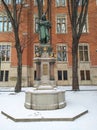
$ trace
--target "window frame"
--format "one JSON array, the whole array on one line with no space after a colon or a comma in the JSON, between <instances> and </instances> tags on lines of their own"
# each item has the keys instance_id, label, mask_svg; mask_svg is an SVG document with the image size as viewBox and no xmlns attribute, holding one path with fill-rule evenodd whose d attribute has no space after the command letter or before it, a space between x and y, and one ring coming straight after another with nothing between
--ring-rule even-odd
<instances>
[{"instance_id":1,"label":"window frame","mask_svg":"<svg viewBox=\"0 0 97 130\"><path fill-rule=\"evenodd\" d=\"M68 79L68 70L57 70L57 77L58 81L67 81ZM64 77L64 72L66 72L66 77Z\"/></svg>"},{"instance_id":2,"label":"window frame","mask_svg":"<svg viewBox=\"0 0 97 130\"><path fill-rule=\"evenodd\" d=\"M67 70L63 70L63 80L68 80L68 74Z\"/></svg>"},{"instance_id":3,"label":"window frame","mask_svg":"<svg viewBox=\"0 0 97 130\"><path fill-rule=\"evenodd\" d=\"M56 19L56 34L66 34L67 32L67 15L65 14L57 14ZM62 25L65 25L65 29L62 33ZM60 25L60 31L58 33L58 25ZM62 23L62 19L66 21ZM61 22L58 22L59 19Z\"/></svg>"},{"instance_id":4,"label":"window frame","mask_svg":"<svg viewBox=\"0 0 97 130\"><path fill-rule=\"evenodd\" d=\"M10 62L11 60L11 44L9 43L0 43L0 54L1 62ZM5 47L5 48L4 49L4 47Z\"/></svg>"},{"instance_id":5,"label":"window frame","mask_svg":"<svg viewBox=\"0 0 97 130\"><path fill-rule=\"evenodd\" d=\"M9 78L9 71L7 70L5 70L5 74L4 81L7 82Z\"/></svg>"},{"instance_id":6,"label":"window frame","mask_svg":"<svg viewBox=\"0 0 97 130\"><path fill-rule=\"evenodd\" d=\"M39 20L38 15L36 13L34 16L34 29L33 27L34 31L33 29L34 33L37 33L38 31L38 23L35 22L37 22L36 19ZM36 27L37 25L37 29L36 31Z\"/></svg>"},{"instance_id":7,"label":"window frame","mask_svg":"<svg viewBox=\"0 0 97 130\"><path fill-rule=\"evenodd\" d=\"M12 4L12 0L5 0L5 1L7 5L11 5ZM21 4L21 0L16 0L16 4ZM0 4L3 2L0 0ZM22 1L24 2L26 0Z\"/></svg>"},{"instance_id":8,"label":"window frame","mask_svg":"<svg viewBox=\"0 0 97 130\"><path fill-rule=\"evenodd\" d=\"M58 76L57 74L58 78L58 81L62 80L62 70L58 70L57 72Z\"/></svg>"},{"instance_id":9,"label":"window frame","mask_svg":"<svg viewBox=\"0 0 97 130\"><path fill-rule=\"evenodd\" d=\"M66 44L57 44L56 46L57 58L57 62L63 62L63 63L68 61L68 57L67 50L68 49ZM63 52L66 53L64 54L66 55L65 60L58 60L58 54L60 55L63 56L62 58L60 56L60 59L62 59L65 57L63 55L62 51ZM64 50L66 51L63 51L57 49L60 47L62 47L60 48L65 47L65 49ZM60 53L62 53L62 54L59 54Z\"/></svg>"},{"instance_id":10,"label":"window frame","mask_svg":"<svg viewBox=\"0 0 97 130\"><path fill-rule=\"evenodd\" d=\"M38 50L39 44L39 43L36 44L34 44L34 57L37 57L38 53L39 55L39 50L36 51L36 46Z\"/></svg>"},{"instance_id":11,"label":"window frame","mask_svg":"<svg viewBox=\"0 0 97 130\"><path fill-rule=\"evenodd\" d=\"M6 4L8 5L12 3L12 0L5 0Z\"/></svg>"},{"instance_id":12,"label":"window frame","mask_svg":"<svg viewBox=\"0 0 97 130\"><path fill-rule=\"evenodd\" d=\"M1 17L0 22L0 33L12 32L12 26L10 21L7 15L1 14L0 15L0 19ZM5 27L6 24L6 29Z\"/></svg>"},{"instance_id":13,"label":"window frame","mask_svg":"<svg viewBox=\"0 0 97 130\"><path fill-rule=\"evenodd\" d=\"M57 4L57 0L55 0L55 6L58 7L66 7L66 0L64 0L64 5L62 4L62 0L61 1L61 2L60 4L60 0L59 1L59 5Z\"/></svg>"},{"instance_id":14,"label":"window frame","mask_svg":"<svg viewBox=\"0 0 97 130\"><path fill-rule=\"evenodd\" d=\"M80 80L83 81L90 81L91 79L90 70L80 70Z\"/></svg>"},{"instance_id":15,"label":"window frame","mask_svg":"<svg viewBox=\"0 0 97 130\"><path fill-rule=\"evenodd\" d=\"M85 44L85 43L80 43L78 47L79 62L90 62L90 53L89 53L90 51L89 51L89 44ZM87 47L87 50L85 50L85 46ZM82 50L79 47L82 47L83 49ZM86 60L86 54L87 54L87 60ZM82 56L81 56L81 53L82 53ZM82 60L81 60L81 57L82 57ZM83 50L84 49L84 50ZM86 53L87 52L87 53Z\"/></svg>"},{"instance_id":16,"label":"window frame","mask_svg":"<svg viewBox=\"0 0 97 130\"><path fill-rule=\"evenodd\" d=\"M37 79L36 73L37 73L35 69L34 72L34 80L38 80Z\"/></svg>"},{"instance_id":17,"label":"window frame","mask_svg":"<svg viewBox=\"0 0 97 130\"><path fill-rule=\"evenodd\" d=\"M0 70L0 82L8 82L9 80L9 70ZM2 76L1 74L2 72ZM7 74L7 72L8 72L8 73ZM6 77L6 75L7 75L7 76Z\"/></svg>"},{"instance_id":18,"label":"window frame","mask_svg":"<svg viewBox=\"0 0 97 130\"><path fill-rule=\"evenodd\" d=\"M80 7L82 4L82 0L80 0L78 4L79 4Z\"/></svg>"},{"instance_id":19,"label":"window frame","mask_svg":"<svg viewBox=\"0 0 97 130\"><path fill-rule=\"evenodd\" d=\"M83 27L82 34L87 33L89 33L89 25L88 20L88 16L87 14L85 23ZM84 31L84 26L86 29Z\"/></svg>"}]
</instances>

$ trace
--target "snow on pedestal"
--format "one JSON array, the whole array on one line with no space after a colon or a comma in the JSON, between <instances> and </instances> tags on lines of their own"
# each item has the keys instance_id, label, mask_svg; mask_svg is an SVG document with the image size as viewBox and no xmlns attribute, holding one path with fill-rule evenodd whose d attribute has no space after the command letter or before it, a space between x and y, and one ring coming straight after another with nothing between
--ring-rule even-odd
<instances>
[{"instance_id":1,"label":"snow on pedestal","mask_svg":"<svg viewBox=\"0 0 97 130\"><path fill-rule=\"evenodd\" d=\"M29 109L40 110L51 110L63 108L66 106L65 97L65 91L61 90L60 91L57 87L56 89L56 83L54 77L54 66L56 59L51 51L49 53L50 47L50 45L44 45L46 46L41 46L41 49L38 49L43 51L42 54L40 52L38 53L42 55L37 57L36 58L35 56L34 61L36 65L36 81L34 83L34 87L36 88L31 91L26 92L25 97L25 107Z\"/></svg>"},{"instance_id":2,"label":"snow on pedestal","mask_svg":"<svg viewBox=\"0 0 97 130\"><path fill-rule=\"evenodd\" d=\"M65 97L65 91L61 90L59 90L56 88L57 89L47 90L39 90L35 89L32 91L30 91L26 92L25 103L25 107L29 109L40 110L51 110L63 108L66 106Z\"/></svg>"}]
</instances>

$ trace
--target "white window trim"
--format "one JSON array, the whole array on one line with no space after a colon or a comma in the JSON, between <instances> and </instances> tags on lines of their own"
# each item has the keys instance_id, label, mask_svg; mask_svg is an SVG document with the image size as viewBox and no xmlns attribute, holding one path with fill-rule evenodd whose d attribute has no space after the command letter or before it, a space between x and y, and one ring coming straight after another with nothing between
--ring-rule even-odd
<instances>
[{"instance_id":1,"label":"white window trim","mask_svg":"<svg viewBox=\"0 0 97 130\"><path fill-rule=\"evenodd\" d=\"M3 79L3 81L0 81L0 83L10 82L9 81L10 73L8 76L8 81L5 81L5 75L6 77L5 72L8 71L9 73L9 70L4 69L0 70L4 72Z\"/></svg>"},{"instance_id":2,"label":"white window trim","mask_svg":"<svg viewBox=\"0 0 97 130\"><path fill-rule=\"evenodd\" d=\"M6 4L11 5L12 4L12 0L10 0L10 2ZM21 2L21 0L17 0L19 1L15 3L17 4L20 4ZM0 4L2 4L1 0L0 0ZM25 1L25 0L22 2L24 3Z\"/></svg>"},{"instance_id":3,"label":"white window trim","mask_svg":"<svg viewBox=\"0 0 97 130\"><path fill-rule=\"evenodd\" d=\"M35 46L39 46L39 43L35 44L34 45L34 52L33 50L34 54L34 58L35 56Z\"/></svg>"},{"instance_id":4,"label":"white window trim","mask_svg":"<svg viewBox=\"0 0 97 130\"><path fill-rule=\"evenodd\" d=\"M66 52L68 52L68 48L67 44L63 44L59 43L57 44L56 45L56 59L57 57L57 46L66 46ZM67 60L65 61L60 61L56 60L58 64L59 63L67 63L68 61L68 53L66 53L66 56Z\"/></svg>"},{"instance_id":5,"label":"white window trim","mask_svg":"<svg viewBox=\"0 0 97 130\"><path fill-rule=\"evenodd\" d=\"M56 18L55 22L56 21L55 27L56 25L55 30L56 28L56 34L67 34L67 15L65 14L57 14L55 20ZM60 32L62 33L58 33L57 30L57 19L58 17L63 18L61 17L65 17L66 21L66 32L64 33Z\"/></svg>"},{"instance_id":6,"label":"white window trim","mask_svg":"<svg viewBox=\"0 0 97 130\"><path fill-rule=\"evenodd\" d=\"M80 61L79 59L79 63L89 63L90 61L90 51L89 44L87 43L79 43L79 47L80 45L84 46L88 46L88 56L89 60L87 61ZM78 58L79 56L79 48L78 50Z\"/></svg>"},{"instance_id":7,"label":"white window trim","mask_svg":"<svg viewBox=\"0 0 97 130\"><path fill-rule=\"evenodd\" d=\"M36 33L35 28L35 23L36 25L35 20L37 17L38 19L38 14L34 14L34 16L33 21L34 19L33 26L33 32Z\"/></svg>"},{"instance_id":8,"label":"white window trim","mask_svg":"<svg viewBox=\"0 0 97 130\"><path fill-rule=\"evenodd\" d=\"M7 18L7 25L8 23L8 17L6 13L7 12L2 12L4 13L0 13L0 17L4 18L2 17L6 16ZM0 33L7 33L10 32L8 33L12 32L12 28L13 29L11 24L11 28L9 32L8 30L6 31L0 31ZM4 27L3 28L4 30Z\"/></svg>"},{"instance_id":9,"label":"white window trim","mask_svg":"<svg viewBox=\"0 0 97 130\"><path fill-rule=\"evenodd\" d=\"M86 20L87 28L87 32L82 31L82 34L89 33L89 24L88 15L87 13Z\"/></svg>"},{"instance_id":10,"label":"white window trim","mask_svg":"<svg viewBox=\"0 0 97 130\"><path fill-rule=\"evenodd\" d=\"M8 61L2 61L2 63L7 62L5 63L11 62L11 51L12 53L11 49L12 43L10 42L0 42L0 45L10 45L10 60ZM1 53L1 52L0 51L0 53Z\"/></svg>"},{"instance_id":11,"label":"white window trim","mask_svg":"<svg viewBox=\"0 0 97 130\"><path fill-rule=\"evenodd\" d=\"M57 4L56 0L55 1L55 7L66 7L67 5L67 1L65 0L65 5L61 5L57 6ZM60 1L61 0L59 0L59 1Z\"/></svg>"}]
</instances>

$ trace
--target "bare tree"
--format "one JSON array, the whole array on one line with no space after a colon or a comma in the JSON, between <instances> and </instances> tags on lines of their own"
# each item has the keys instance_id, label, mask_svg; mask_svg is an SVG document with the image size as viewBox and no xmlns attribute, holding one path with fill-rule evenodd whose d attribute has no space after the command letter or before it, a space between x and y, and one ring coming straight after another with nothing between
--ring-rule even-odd
<instances>
[{"instance_id":1,"label":"bare tree","mask_svg":"<svg viewBox=\"0 0 97 130\"><path fill-rule=\"evenodd\" d=\"M40 20L43 12L43 0L37 0L38 10L38 16Z\"/></svg>"},{"instance_id":2,"label":"bare tree","mask_svg":"<svg viewBox=\"0 0 97 130\"><path fill-rule=\"evenodd\" d=\"M47 7L45 11L43 9L43 0L37 0L38 10L38 16L40 20L43 13L44 13L48 15L49 15L50 8L51 4L50 6L51 3L51 0L47 0Z\"/></svg>"},{"instance_id":3,"label":"bare tree","mask_svg":"<svg viewBox=\"0 0 97 130\"><path fill-rule=\"evenodd\" d=\"M23 4L24 0L20 0L22 1L18 4L20 5L18 5L16 0L12 0L12 2L10 6L7 4L5 0L1 0L2 3L4 7L8 17L10 19L13 29L15 41L15 46L17 54L18 63L17 64L17 82L15 88L15 92L19 92L21 91L22 77L22 55L23 51L20 41L19 34L20 20L21 15L23 7Z\"/></svg>"},{"instance_id":4,"label":"bare tree","mask_svg":"<svg viewBox=\"0 0 97 130\"><path fill-rule=\"evenodd\" d=\"M72 36L72 89L76 91L77 90L79 90L79 85L78 70L78 46L80 38L82 34L83 28L86 22L87 14L88 10L89 0L67 0L68 10L70 20L71 24Z\"/></svg>"}]
</instances>

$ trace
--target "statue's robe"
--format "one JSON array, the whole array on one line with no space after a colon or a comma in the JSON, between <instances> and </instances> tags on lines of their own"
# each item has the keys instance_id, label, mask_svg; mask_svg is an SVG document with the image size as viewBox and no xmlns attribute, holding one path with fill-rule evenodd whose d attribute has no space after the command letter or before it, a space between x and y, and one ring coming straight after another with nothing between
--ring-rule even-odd
<instances>
[{"instance_id":1,"label":"statue's robe","mask_svg":"<svg viewBox=\"0 0 97 130\"><path fill-rule=\"evenodd\" d=\"M50 25L49 21L40 21L39 24L39 29L40 39L41 45L43 43L44 44L48 43L49 39L50 39L49 32Z\"/></svg>"}]
</instances>

